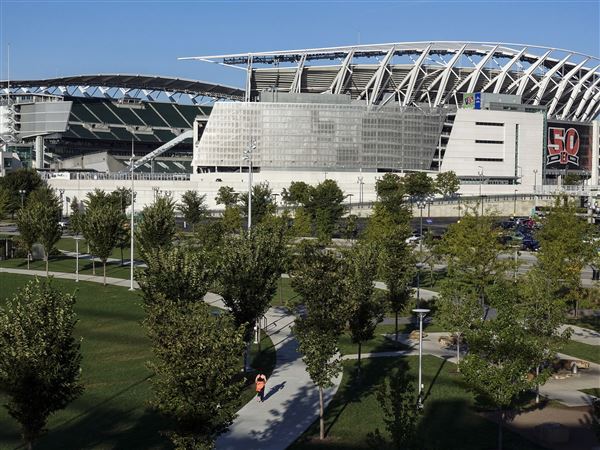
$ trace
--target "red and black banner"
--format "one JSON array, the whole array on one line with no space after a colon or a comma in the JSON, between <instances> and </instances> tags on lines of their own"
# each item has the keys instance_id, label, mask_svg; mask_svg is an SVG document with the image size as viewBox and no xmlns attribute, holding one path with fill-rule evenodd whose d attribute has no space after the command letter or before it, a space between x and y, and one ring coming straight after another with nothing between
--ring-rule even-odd
<instances>
[{"instance_id":1,"label":"red and black banner","mask_svg":"<svg viewBox=\"0 0 600 450\"><path fill-rule=\"evenodd\" d=\"M548 122L546 156L545 160L547 169L591 171L592 164L592 126L590 125L559 122Z\"/></svg>"}]
</instances>

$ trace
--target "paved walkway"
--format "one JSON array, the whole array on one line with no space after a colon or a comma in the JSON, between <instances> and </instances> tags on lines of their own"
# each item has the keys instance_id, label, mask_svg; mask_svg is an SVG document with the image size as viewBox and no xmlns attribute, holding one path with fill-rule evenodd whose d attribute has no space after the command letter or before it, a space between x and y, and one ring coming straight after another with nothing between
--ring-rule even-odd
<instances>
[{"instance_id":1,"label":"paved walkway","mask_svg":"<svg viewBox=\"0 0 600 450\"><path fill-rule=\"evenodd\" d=\"M588 329L573 325L563 325L559 327L559 331L561 332L568 328L572 328L573 332L571 336L571 340L586 344L600 346L600 333L594 330Z\"/></svg>"},{"instance_id":2,"label":"paved walkway","mask_svg":"<svg viewBox=\"0 0 600 450\"><path fill-rule=\"evenodd\" d=\"M265 403L259 403L252 401L240 409L237 417L227 433L220 437L217 442L217 449L239 449L284 450L290 445L318 418L319 404L318 390L313 384L297 349L298 344L291 331L295 318L285 308L269 308L266 316L268 324L266 330L276 349L276 366L267 384ZM0 273L11 273L25 275L35 275L45 277L45 271L5 268L0 268ZM325 391L325 407L331 401L341 382L341 373L334 381L334 386ZM204 298L209 304L223 308L225 307L220 296L210 293ZM106 284L129 287L129 280L107 277ZM80 281L102 283L102 276L80 275ZM48 272L56 278L75 280L76 275L71 273Z\"/></svg>"}]
</instances>

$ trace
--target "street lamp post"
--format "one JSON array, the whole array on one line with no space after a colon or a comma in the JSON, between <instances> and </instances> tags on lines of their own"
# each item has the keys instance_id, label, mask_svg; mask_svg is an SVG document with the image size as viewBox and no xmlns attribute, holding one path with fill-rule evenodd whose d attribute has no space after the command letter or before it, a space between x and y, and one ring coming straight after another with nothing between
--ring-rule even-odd
<instances>
[{"instance_id":1,"label":"street lamp post","mask_svg":"<svg viewBox=\"0 0 600 450\"><path fill-rule=\"evenodd\" d=\"M24 197L26 193L26 190L20 188L19 193L21 197L21 206L23 209L24 205Z\"/></svg>"},{"instance_id":2,"label":"street lamp post","mask_svg":"<svg viewBox=\"0 0 600 450\"><path fill-rule=\"evenodd\" d=\"M422 309L419 308L411 310L419 316L419 361L418 384L418 391L417 408L422 410L423 406L423 401L422 394L423 390L422 377L422 351L423 329L423 318L431 311L428 309Z\"/></svg>"},{"instance_id":3,"label":"street lamp post","mask_svg":"<svg viewBox=\"0 0 600 450\"><path fill-rule=\"evenodd\" d=\"M536 211L537 205L537 175L538 171L537 169L533 169L534 177L534 189L533 187L534 195L534 211Z\"/></svg>"},{"instance_id":4,"label":"street lamp post","mask_svg":"<svg viewBox=\"0 0 600 450\"><path fill-rule=\"evenodd\" d=\"M77 234L74 238L76 242L76 282L79 282L79 240L82 238L78 235Z\"/></svg>"},{"instance_id":5,"label":"street lamp post","mask_svg":"<svg viewBox=\"0 0 600 450\"><path fill-rule=\"evenodd\" d=\"M248 223L247 227L249 233L250 231L252 222L251 219L251 214L252 192L252 156L253 152L256 148L256 144L254 140L248 149L244 150L243 155L244 153L243 159L248 162L248 219Z\"/></svg>"},{"instance_id":6,"label":"street lamp post","mask_svg":"<svg viewBox=\"0 0 600 450\"><path fill-rule=\"evenodd\" d=\"M352 214L352 198L354 194L350 193L349 195L348 193L346 197L350 198L349 199L349 214Z\"/></svg>"},{"instance_id":7,"label":"street lamp post","mask_svg":"<svg viewBox=\"0 0 600 450\"><path fill-rule=\"evenodd\" d=\"M513 208L513 216L516 216L516 211L517 195L518 191L516 188L514 191Z\"/></svg>"},{"instance_id":8,"label":"street lamp post","mask_svg":"<svg viewBox=\"0 0 600 450\"><path fill-rule=\"evenodd\" d=\"M484 177L484 170L482 166L477 166L480 170L479 174L480 178L479 189L479 195L481 206L481 215L483 216L484 211L483 202L482 188Z\"/></svg>"},{"instance_id":9,"label":"street lamp post","mask_svg":"<svg viewBox=\"0 0 600 450\"><path fill-rule=\"evenodd\" d=\"M60 190L59 188L60 200L61 207L60 210L60 220L64 219L63 218L64 206L63 196L65 191L66 190L61 188Z\"/></svg>"},{"instance_id":10,"label":"street lamp post","mask_svg":"<svg viewBox=\"0 0 600 450\"><path fill-rule=\"evenodd\" d=\"M423 210L425 206L430 204L432 201L430 197L425 197L417 200L416 204L420 211L420 233L419 240L420 238L419 245L419 259L423 258L422 257L423 243ZM421 264L419 261L418 265L417 278L417 305L421 304L420 303L420 280Z\"/></svg>"},{"instance_id":11,"label":"street lamp post","mask_svg":"<svg viewBox=\"0 0 600 450\"><path fill-rule=\"evenodd\" d=\"M359 192L358 203L362 206L363 200L364 202L363 195L363 187L364 183L363 178L362 176L359 176L357 180L357 182L359 185Z\"/></svg>"},{"instance_id":12,"label":"street lamp post","mask_svg":"<svg viewBox=\"0 0 600 450\"><path fill-rule=\"evenodd\" d=\"M129 166L131 171L131 211L130 234L130 286L129 290L132 291L134 290L134 226L135 204L134 177L134 144L132 139L132 145L130 162Z\"/></svg>"}]
</instances>

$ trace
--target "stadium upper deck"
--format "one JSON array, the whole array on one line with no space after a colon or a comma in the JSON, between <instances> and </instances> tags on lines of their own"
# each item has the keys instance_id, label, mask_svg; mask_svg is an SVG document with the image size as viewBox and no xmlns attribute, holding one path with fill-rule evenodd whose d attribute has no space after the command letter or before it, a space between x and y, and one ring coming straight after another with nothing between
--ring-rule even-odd
<instances>
[{"instance_id":1,"label":"stadium upper deck","mask_svg":"<svg viewBox=\"0 0 600 450\"><path fill-rule=\"evenodd\" d=\"M363 100L369 105L382 106L396 101L403 106L426 104L431 107L458 105L462 102L462 94L475 92L520 95L524 104L547 106L548 118L589 122L600 113L600 59L573 51L531 45L477 42L414 42L262 52L181 58L220 63L231 66L243 65L249 69L246 84L246 100L257 100L261 92L272 90L294 93L320 93L349 94L354 100Z\"/></svg>"}]
</instances>

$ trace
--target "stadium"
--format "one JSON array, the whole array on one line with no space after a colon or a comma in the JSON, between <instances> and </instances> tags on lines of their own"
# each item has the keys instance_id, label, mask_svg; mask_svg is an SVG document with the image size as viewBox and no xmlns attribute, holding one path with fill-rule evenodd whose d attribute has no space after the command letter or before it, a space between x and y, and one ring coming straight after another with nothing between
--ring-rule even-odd
<instances>
[{"instance_id":1,"label":"stadium","mask_svg":"<svg viewBox=\"0 0 600 450\"><path fill-rule=\"evenodd\" d=\"M127 177L132 143L138 160L133 167L141 189L160 189L177 196L189 188L206 192L210 203L221 184L246 190L250 165L256 182L268 181L276 194L293 181L319 182L326 178L335 179L343 190L363 202L374 199L374 182L385 172L455 172L461 180L461 193L547 192L560 187L568 173L578 175L588 191L598 188L599 126L596 119L600 111L600 58L572 51L531 45L473 42L416 42L189 57L179 58L246 70L244 89L203 82L159 77L109 75L69 77L56 79L3 82L2 133L9 154L23 154L22 147L37 154L36 167L55 169L53 184L71 190L75 180L87 179L86 188L115 188Z\"/></svg>"}]
</instances>

